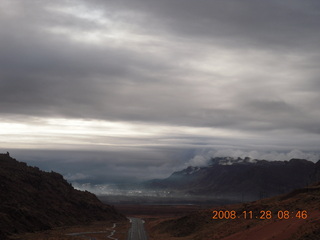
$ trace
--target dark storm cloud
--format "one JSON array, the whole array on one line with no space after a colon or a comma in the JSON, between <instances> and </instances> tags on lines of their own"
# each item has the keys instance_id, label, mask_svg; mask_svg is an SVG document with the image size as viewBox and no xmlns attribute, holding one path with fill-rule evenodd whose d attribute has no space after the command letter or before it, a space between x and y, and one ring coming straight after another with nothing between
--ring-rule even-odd
<instances>
[{"instance_id":1,"label":"dark storm cloud","mask_svg":"<svg viewBox=\"0 0 320 240\"><path fill-rule=\"evenodd\" d=\"M45 171L55 171L61 173L65 178L71 182L101 184L111 182L128 182L145 180L146 179L167 177L174 171L179 169L183 166L185 161L193 157L194 151L191 149L187 150L183 148L167 147L165 148L151 148L127 149L124 151L113 150L105 151L98 151L46 150L24 150L10 149L10 155L20 161L24 161L32 166L36 166Z\"/></svg>"}]
</instances>

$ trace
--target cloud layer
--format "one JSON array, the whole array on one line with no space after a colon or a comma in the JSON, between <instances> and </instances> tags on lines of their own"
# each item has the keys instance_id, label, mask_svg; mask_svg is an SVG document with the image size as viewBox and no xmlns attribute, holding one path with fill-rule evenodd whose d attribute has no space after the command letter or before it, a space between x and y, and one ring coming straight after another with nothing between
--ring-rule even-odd
<instances>
[{"instance_id":1,"label":"cloud layer","mask_svg":"<svg viewBox=\"0 0 320 240\"><path fill-rule=\"evenodd\" d=\"M168 149L173 146L183 149L223 149L227 148L269 151L300 149L304 151L317 151L320 140L319 81L320 39L320 3L315 0L300 1L296 0L272 1L248 0L240 1L144 0L38 1L0 0L0 131L2 135L0 142L3 149L78 149L108 151L112 148L141 147L148 153L150 146ZM161 162L156 154L149 158ZM82 176L74 172L74 177ZM145 159L146 165L151 161ZM197 163L202 159L194 159Z\"/></svg>"}]
</instances>

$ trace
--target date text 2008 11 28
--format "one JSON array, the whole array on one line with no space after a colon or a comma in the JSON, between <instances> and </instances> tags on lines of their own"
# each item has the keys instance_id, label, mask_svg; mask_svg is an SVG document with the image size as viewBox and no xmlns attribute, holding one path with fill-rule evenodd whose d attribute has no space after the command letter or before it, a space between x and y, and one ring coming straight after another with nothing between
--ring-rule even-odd
<instances>
[{"instance_id":1,"label":"date text 2008 11 28","mask_svg":"<svg viewBox=\"0 0 320 240\"><path fill-rule=\"evenodd\" d=\"M216 220L229 219L233 220L236 219L255 219L266 220L274 218L287 220L288 219L296 218L301 219L307 219L308 215L306 210L292 211L285 210L281 210L274 212L273 212L269 210L262 210L258 212L248 211L236 212L238 211L232 210L216 210L212 211L213 214L212 219Z\"/></svg>"}]
</instances>

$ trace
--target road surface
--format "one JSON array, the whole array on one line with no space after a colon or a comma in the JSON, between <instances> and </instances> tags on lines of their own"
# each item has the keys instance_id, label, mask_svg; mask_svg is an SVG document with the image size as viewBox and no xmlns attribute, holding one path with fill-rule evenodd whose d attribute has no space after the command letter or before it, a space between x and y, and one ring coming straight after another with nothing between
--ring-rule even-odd
<instances>
[{"instance_id":1,"label":"road surface","mask_svg":"<svg viewBox=\"0 0 320 240\"><path fill-rule=\"evenodd\" d=\"M132 224L130 229L129 230L128 236L128 240L147 240L147 236L144 227L144 222L142 219L138 218L129 218Z\"/></svg>"}]
</instances>

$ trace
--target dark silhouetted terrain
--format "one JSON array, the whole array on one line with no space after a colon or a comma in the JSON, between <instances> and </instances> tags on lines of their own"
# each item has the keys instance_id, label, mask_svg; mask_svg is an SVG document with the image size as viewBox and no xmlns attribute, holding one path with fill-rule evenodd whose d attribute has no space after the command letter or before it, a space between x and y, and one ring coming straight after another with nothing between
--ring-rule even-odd
<instances>
[{"instance_id":1,"label":"dark silhouetted terrain","mask_svg":"<svg viewBox=\"0 0 320 240\"><path fill-rule=\"evenodd\" d=\"M213 158L209 166L203 167L189 167L181 171L174 172L171 176L165 179L158 179L149 181L145 184L147 188L154 189L160 189L169 191L176 194L178 193L196 196L214 196L223 199L238 199L238 201L250 201L285 193L297 188L301 188L320 180L320 160L316 163L301 159L292 159L289 161L277 161L255 160L247 158L243 159L223 158Z\"/></svg>"},{"instance_id":2,"label":"dark silhouetted terrain","mask_svg":"<svg viewBox=\"0 0 320 240\"><path fill-rule=\"evenodd\" d=\"M103 220L123 220L126 218L117 212L114 208L99 201L96 196L88 192L76 190L59 174L54 172L49 173L40 170L36 167L31 167L22 162L18 162L7 154L0 154L0 239L6 239L6 236L15 233L31 232L48 229L60 226L71 225Z\"/></svg>"}]
</instances>

